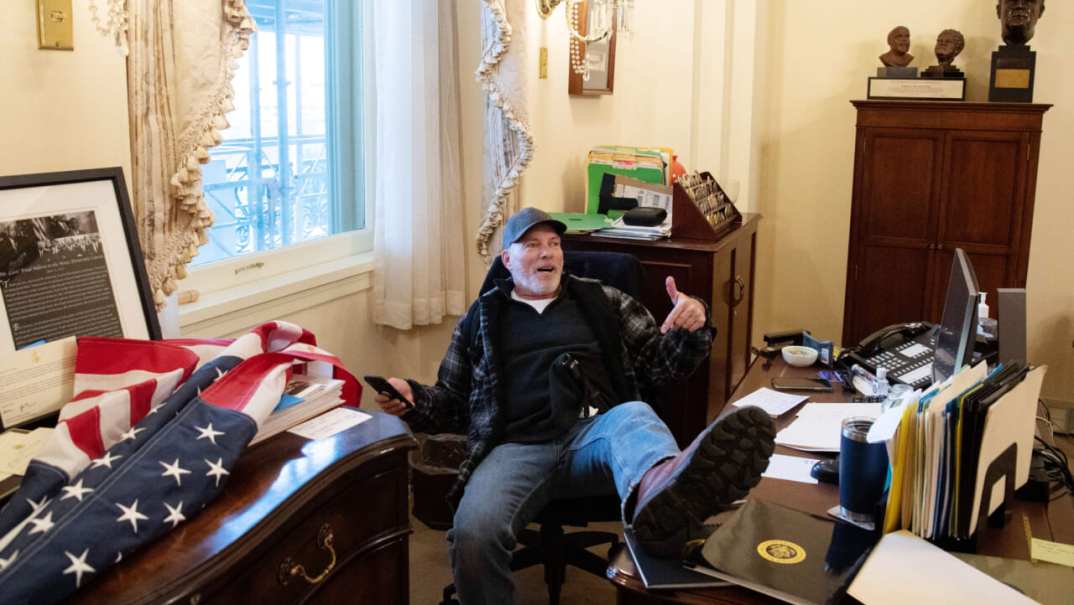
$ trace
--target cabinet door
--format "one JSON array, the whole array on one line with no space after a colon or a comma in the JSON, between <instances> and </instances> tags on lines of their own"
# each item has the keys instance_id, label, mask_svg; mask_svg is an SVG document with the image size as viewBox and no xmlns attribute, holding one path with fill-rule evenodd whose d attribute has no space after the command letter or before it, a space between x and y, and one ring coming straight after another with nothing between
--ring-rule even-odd
<instances>
[{"instance_id":1,"label":"cabinet door","mask_svg":"<svg viewBox=\"0 0 1074 605\"><path fill-rule=\"evenodd\" d=\"M733 272L733 278L730 284L730 320L728 377L725 386L724 401L730 398L731 394L744 377L749 368L752 318L752 308L753 274L756 232L749 237L742 237L736 246L729 250Z\"/></svg>"},{"instance_id":2,"label":"cabinet door","mask_svg":"<svg viewBox=\"0 0 1074 605\"><path fill-rule=\"evenodd\" d=\"M1002 287L1025 287L1019 278L1017 263L1023 235L1022 222L1025 208L1029 134L1015 132L974 132L954 131L948 133L945 148L945 177L937 235L940 250L934 256L934 285L930 318L937 322L941 315L953 252L956 247L964 248L972 262L981 290L989 293L988 301L996 301L996 289Z\"/></svg>"},{"instance_id":3,"label":"cabinet door","mask_svg":"<svg viewBox=\"0 0 1074 605\"><path fill-rule=\"evenodd\" d=\"M938 211L943 153L943 134L929 130L876 128L859 132L856 165L856 179L849 259L844 344L855 343L874 330L889 324L920 319L928 314L931 300L930 253L936 234L936 215Z\"/></svg>"}]
</instances>

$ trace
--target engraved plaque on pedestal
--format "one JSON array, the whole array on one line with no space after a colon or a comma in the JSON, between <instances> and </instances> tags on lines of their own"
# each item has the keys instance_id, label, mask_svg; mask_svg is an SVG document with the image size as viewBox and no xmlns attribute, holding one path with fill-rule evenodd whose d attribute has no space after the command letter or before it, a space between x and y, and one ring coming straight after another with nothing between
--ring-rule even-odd
<instances>
[{"instance_id":1,"label":"engraved plaque on pedestal","mask_svg":"<svg viewBox=\"0 0 1074 605\"><path fill-rule=\"evenodd\" d=\"M1031 103L1033 99L1033 91L1035 79L1035 65L1036 53L1027 46L1021 45L1012 46L1004 45L992 53L992 58L989 97L989 101L996 102L1016 102Z\"/></svg>"}]
</instances>

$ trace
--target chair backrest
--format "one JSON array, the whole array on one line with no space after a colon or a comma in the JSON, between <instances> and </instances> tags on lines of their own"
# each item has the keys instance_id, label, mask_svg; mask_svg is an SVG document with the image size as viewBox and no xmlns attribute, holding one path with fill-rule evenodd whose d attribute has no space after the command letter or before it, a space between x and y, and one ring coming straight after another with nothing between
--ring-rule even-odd
<instances>
[{"instance_id":1,"label":"chair backrest","mask_svg":"<svg viewBox=\"0 0 1074 605\"><path fill-rule=\"evenodd\" d=\"M565 272L576 276L596 279L607 285L614 287L635 298L639 297L643 275L643 269L639 260L633 255L625 253L598 251L564 251ZM483 294L492 288L495 280L509 277L509 273L498 255L494 260L479 291Z\"/></svg>"}]
</instances>

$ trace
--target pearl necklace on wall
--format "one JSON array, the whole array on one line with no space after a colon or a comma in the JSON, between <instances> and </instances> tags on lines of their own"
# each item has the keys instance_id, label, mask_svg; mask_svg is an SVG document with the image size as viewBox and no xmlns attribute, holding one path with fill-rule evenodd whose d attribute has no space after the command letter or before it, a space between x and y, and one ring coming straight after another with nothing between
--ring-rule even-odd
<instances>
[{"instance_id":1,"label":"pearl necklace on wall","mask_svg":"<svg viewBox=\"0 0 1074 605\"><path fill-rule=\"evenodd\" d=\"M567 5L564 11L570 36L570 61L572 71L588 79L588 65L583 48L586 44L600 42L609 38L616 29L623 33L629 33L629 15L633 8L633 0L590 0L586 5L588 13L587 17L586 34L580 33L580 16L583 0L565 0Z\"/></svg>"}]
</instances>

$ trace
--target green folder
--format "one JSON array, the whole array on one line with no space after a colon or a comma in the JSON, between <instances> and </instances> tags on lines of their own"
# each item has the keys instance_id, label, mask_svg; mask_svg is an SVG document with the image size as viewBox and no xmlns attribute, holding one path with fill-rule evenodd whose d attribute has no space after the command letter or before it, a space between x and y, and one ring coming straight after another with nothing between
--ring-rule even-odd
<instances>
[{"instance_id":1,"label":"green folder","mask_svg":"<svg viewBox=\"0 0 1074 605\"><path fill-rule=\"evenodd\" d=\"M592 213L549 213L553 218L562 222L567 225L567 233L587 233L610 226L610 220L605 215Z\"/></svg>"}]
</instances>

